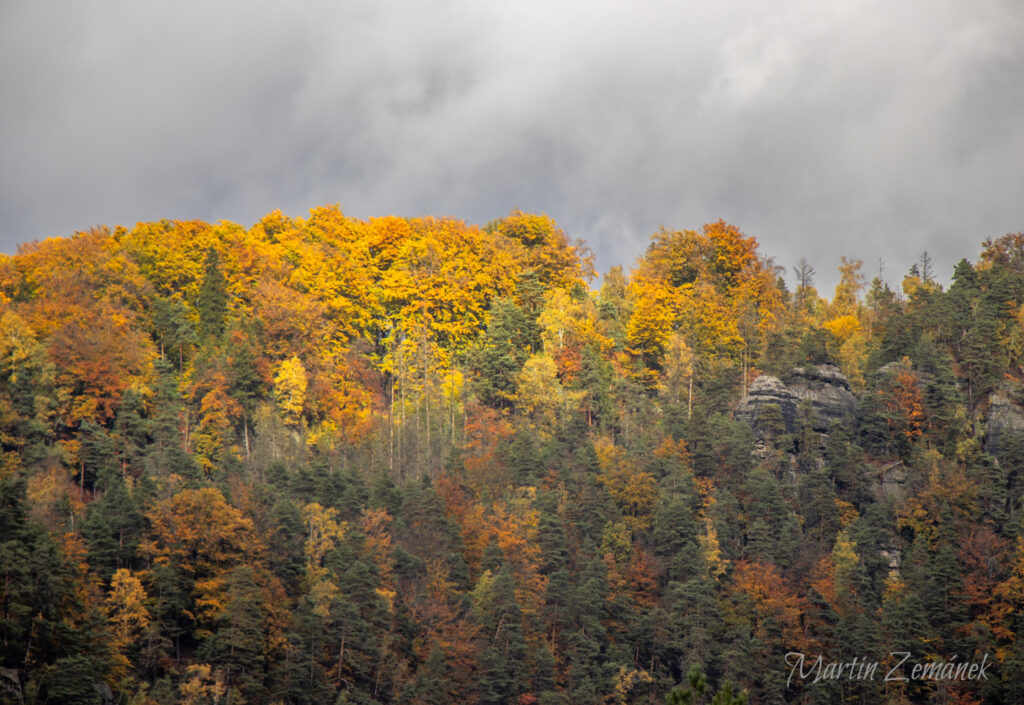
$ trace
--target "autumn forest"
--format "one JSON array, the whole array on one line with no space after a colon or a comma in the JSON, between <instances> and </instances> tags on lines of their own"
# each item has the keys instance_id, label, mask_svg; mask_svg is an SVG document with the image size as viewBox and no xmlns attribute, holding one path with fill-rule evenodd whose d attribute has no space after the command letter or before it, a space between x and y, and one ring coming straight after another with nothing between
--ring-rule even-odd
<instances>
[{"instance_id":1,"label":"autumn forest","mask_svg":"<svg viewBox=\"0 0 1024 705\"><path fill-rule=\"evenodd\" d=\"M327 205L300 219L273 212L252 226L166 221L84 231L23 246L15 256L0 255L0 704L301 705L614 705L668 703L1023 703L1024 694L1024 233L980 242L978 258L937 274L927 253L895 284L869 278L861 262L843 258L835 292L819 292L807 261L776 263L743 231L720 220L694 230L659 230L636 263L597 276L586 244L570 239L550 217L517 211L480 227L444 217L354 219ZM987 663L984 677L918 677L914 664ZM878 662L874 678L828 677L810 666L821 663ZM794 674L793 653L807 656Z\"/></svg>"}]
</instances>

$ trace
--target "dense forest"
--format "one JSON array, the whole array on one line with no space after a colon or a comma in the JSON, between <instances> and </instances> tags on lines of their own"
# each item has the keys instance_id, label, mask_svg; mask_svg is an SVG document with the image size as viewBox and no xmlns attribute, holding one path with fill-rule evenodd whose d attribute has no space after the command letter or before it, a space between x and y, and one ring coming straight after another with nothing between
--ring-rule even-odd
<instances>
[{"instance_id":1,"label":"dense forest","mask_svg":"<svg viewBox=\"0 0 1024 705\"><path fill-rule=\"evenodd\" d=\"M546 216L515 211L482 227L452 219L391 217L357 220L328 205L296 219L274 211L253 226L163 221L44 240L0 261L0 703L535 705L666 703L1023 703L1024 691L1024 234L986 241L976 262L960 261L944 289L925 254L896 287L864 276L861 262L844 259L831 301L814 290L814 271L804 260L788 271L759 251L756 240L721 220L694 231L660 230L629 273L614 267L597 282L590 253ZM827 663L878 662L874 678L807 676L818 655ZM917 677L914 663L986 663L978 678ZM792 674L792 654L806 654L808 670Z\"/></svg>"}]
</instances>

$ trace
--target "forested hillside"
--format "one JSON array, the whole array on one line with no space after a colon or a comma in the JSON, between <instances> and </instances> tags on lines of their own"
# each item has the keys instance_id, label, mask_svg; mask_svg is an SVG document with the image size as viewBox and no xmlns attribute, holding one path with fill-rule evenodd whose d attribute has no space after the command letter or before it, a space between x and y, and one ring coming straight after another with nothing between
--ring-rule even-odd
<instances>
[{"instance_id":1,"label":"forested hillside","mask_svg":"<svg viewBox=\"0 0 1024 705\"><path fill-rule=\"evenodd\" d=\"M480 227L452 219L350 218L328 205L302 219L271 213L253 226L162 221L47 240L0 258L0 697L2 703L543 705L709 702L746 689L751 703L1024 703L1024 234L986 241L976 262L961 261L945 289L925 255L894 289L845 258L831 301L819 295L807 262L797 264L795 289L752 237L721 221L694 231L659 231L632 270L615 267L598 281L586 246L570 240L548 216L518 212ZM882 664L875 679L792 677L790 652L837 662L858 658ZM937 660L980 663L987 658L987 678L965 680L911 678L910 664ZM849 413L823 417L813 391L831 385L849 397ZM901 680L884 680L899 651L912 653Z\"/></svg>"}]
</instances>

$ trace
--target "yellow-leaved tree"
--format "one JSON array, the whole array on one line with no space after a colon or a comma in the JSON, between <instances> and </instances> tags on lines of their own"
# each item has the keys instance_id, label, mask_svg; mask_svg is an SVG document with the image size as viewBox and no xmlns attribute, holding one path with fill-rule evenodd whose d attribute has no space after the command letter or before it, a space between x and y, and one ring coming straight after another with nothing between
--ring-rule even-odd
<instances>
[{"instance_id":1,"label":"yellow-leaved tree","mask_svg":"<svg viewBox=\"0 0 1024 705\"><path fill-rule=\"evenodd\" d=\"M868 354L868 340L866 320L867 311L860 302L859 296L864 287L864 277L861 271L863 262L843 256L839 267L840 280L836 287L833 300L828 308L828 317L821 327L831 335L836 347L831 353L835 355L855 391L863 389L865 381L862 370Z\"/></svg>"},{"instance_id":2,"label":"yellow-leaved tree","mask_svg":"<svg viewBox=\"0 0 1024 705\"><path fill-rule=\"evenodd\" d=\"M756 239L745 235L736 227L721 220L704 226L701 232L661 230L653 235L651 243L639 262L628 288L633 310L627 329L627 340L631 354L642 364L640 374L649 390L657 389L671 334L678 333L690 352L688 367L692 373L694 362L737 365L745 386L749 370L755 368L765 353L770 335L781 327L786 309L780 286L778 270L771 261L758 255Z\"/></svg>"},{"instance_id":3,"label":"yellow-leaved tree","mask_svg":"<svg viewBox=\"0 0 1024 705\"><path fill-rule=\"evenodd\" d=\"M114 652L114 672L119 680L126 675L131 666L127 653L132 645L136 644L146 631L151 619L150 613L146 606L148 596L140 580L129 570L121 568L114 573L111 580L111 590L103 605L110 625L112 638L111 645Z\"/></svg>"},{"instance_id":4,"label":"yellow-leaved tree","mask_svg":"<svg viewBox=\"0 0 1024 705\"><path fill-rule=\"evenodd\" d=\"M338 513L336 509L314 502L305 506L302 513L307 529L304 551L307 559L307 573L306 580L314 613L323 618L328 617L331 601L338 595L339 590L332 580L330 572L323 564L325 556L343 539L348 527L346 522L337 520Z\"/></svg>"},{"instance_id":5,"label":"yellow-leaved tree","mask_svg":"<svg viewBox=\"0 0 1024 705\"><path fill-rule=\"evenodd\" d=\"M301 425L308 381L305 368L301 360L294 356L279 365L274 380L274 393L282 418L288 426L297 427Z\"/></svg>"}]
</instances>

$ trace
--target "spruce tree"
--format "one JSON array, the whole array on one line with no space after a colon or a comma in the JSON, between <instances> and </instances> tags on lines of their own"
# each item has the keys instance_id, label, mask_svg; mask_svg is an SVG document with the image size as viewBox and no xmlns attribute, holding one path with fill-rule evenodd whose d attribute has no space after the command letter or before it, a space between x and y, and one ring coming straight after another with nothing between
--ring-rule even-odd
<instances>
[{"instance_id":1,"label":"spruce tree","mask_svg":"<svg viewBox=\"0 0 1024 705\"><path fill-rule=\"evenodd\" d=\"M492 304L490 321L478 347L472 355L471 365L478 376L478 389L482 400L492 406L506 408L511 406L515 394L516 376L534 348L535 325L514 301L507 299L499 299Z\"/></svg>"},{"instance_id":2,"label":"spruce tree","mask_svg":"<svg viewBox=\"0 0 1024 705\"><path fill-rule=\"evenodd\" d=\"M88 542L90 564L105 582L118 568L130 568L138 559L137 550L146 526L146 521L133 497L129 492L119 472L109 469L100 480L103 490L102 497L90 505L83 533Z\"/></svg>"},{"instance_id":3,"label":"spruce tree","mask_svg":"<svg viewBox=\"0 0 1024 705\"><path fill-rule=\"evenodd\" d=\"M212 248L207 251L202 282L199 293L197 305L199 316L199 338L204 344L209 341L218 342L224 335L227 312L227 301L226 280L220 266L220 257L216 250Z\"/></svg>"},{"instance_id":4,"label":"spruce tree","mask_svg":"<svg viewBox=\"0 0 1024 705\"><path fill-rule=\"evenodd\" d=\"M230 570L225 579L227 603L216 620L216 628L202 643L197 654L202 661L220 666L225 672L226 687L236 691L248 702L254 702L264 691L265 649L263 637L264 621L261 593L251 566L239 566Z\"/></svg>"},{"instance_id":5,"label":"spruce tree","mask_svg":"<svg viewBox=\"0 0 1024 705\"><path fill-rule=\"evenodd\" d=\"M529 686L528 650L523 634L522 615L515 597L515 587L510 567L505 562L487 586L489 590L480 593L475 607L485 646L479 658L480 673L478 683L481 703L485 705L513 705L519 701L519 695L526 692Z\"/></svg>"}]
</instances>

